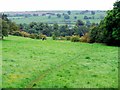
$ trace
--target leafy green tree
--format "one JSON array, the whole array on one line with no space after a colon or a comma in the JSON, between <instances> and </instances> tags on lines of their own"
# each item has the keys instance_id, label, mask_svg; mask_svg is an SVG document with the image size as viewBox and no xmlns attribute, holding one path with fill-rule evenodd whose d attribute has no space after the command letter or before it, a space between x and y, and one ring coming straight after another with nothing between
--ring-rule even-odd
<instances>
[{"instance_id":1,"label":"leafy green tree","mask_svg":"<svg viewBox=\"0 0 120 90\"><path fill-rule=\"evenodd\" d=\"M9 30L9 18L8 20L7 15L3 14L0 16L0 18L1 26L0 24L1 28L1 35L0 36L2 40L4 37L5 35L5 37L8 36Z\"/></svg>"},{"instance_id":2,"label":"leafy green tree","mask_svg":"<svg viewBox=\"0 0 120 90\"><path fill-rule=\"evenodd\" d=\"M74 16L74 19L77 19L77 16Z\"/></svg>"},{"instance_id":3,"label":"leafy green tree","mask_svg":"<svg viewBox=\"0 0 120 90\"><path fill-rule=\"evenodd\" d=\"M86 22L86 26L89 27L90 27L91 23L88 19Z\"/></svg>"},{"instance_id":4,"label":"leafy green tree","mask_svg":"<svg viewBox=\"0 0 120 90\"><path fill-rule=\"evenodd\" d=\"M61 18L61 14L57 14L57 17L60 18Z\"/></svg>"},{"instance_id":5,"label":"leafy green tree","mask_svg":"<svg viewBox=\"0 0 120 90\"><path fill-rule=\"evenodd\" d=\"M6 17L8 16L3 13L1 18L3 19L1 20L4 20L8 22L10 20Z\"/></svg>"},{"instance_id":6,"label":"leafy green tree","mask_svg":"<svg viewBox=\"0 0 120 90\"><path fill-rule=\"evenodd\" d=\"M89 17L88 16L84 16L84 19L89 19Z\"/></svg>"},{"instance_id":7,"label":"leafy green tree","mask_svg":"<svg viewBox=\"0 0 120 90\"><path fill-rule=\"evenodd\" d=\"M91 11L91 14L94 15L95 15L95 11Z\"/></svg>"},{"instance_id":8,"label":"leafy green tree","mask_svg":"<svg viewBox=\"0 0 120 90\"><path fill-rule=\"evenodd\" d=\"M90 32L90 41L93 42L106 43L108 45L118 45L116 46L120 45L119 41L120 43L120 1L116 1L114 4L114 8L113 9L108 11L107 14L108 15L104 18L105 19L101 21L99 25L95 27L93 26L91 27L93 27Z\"/></svg>"},{"instance_id":9,"label":"leafy green tree","mask_svg":"<svg viewBox=\"0 0 120 90\"><path fill-rule=\"evenodd\" d=\"M70 19L70 16L66 14L64 14L64 19Z\"/></svg>"},{"instance_id":10,"label":"leafy green tree","mask_svg":"<svg viewBox=\"0 0 120 90\"><path fill-rule=\"evenodd\" d=\"M9 24L9 34L11 34L15 31L18 31L19 30L19 26L17 25L15 24L17 23L11 22Z\"/></svg>"},{"instance_id":11,"label":"leafy green tree","mask_svg":"<svg viewBox=\"0 0 120 90\"><path fill-rule=\"evenodd\" d=\"M78 26L83 26L84 24L85 23L81 20L77 20L76 25L76 26L80 27Z\"/></svg>"},{"instance_id":12,"label":"leafy green tree","mask_svg":"<svg viewBox=\"0 0 120 90\"><path fill-rule=\"evenodd\" d=\"M3 39L5 35L5 37L8 36L9 26L7 22L8 21L2 20L2 39Z\"/></svg>"},{"instance_id":13,"label":"leafy green tree","mask_svg":"<svg viewBox=\"0 0 120 90\"><path fill-rule=\"evenodd\" d=\"M104 42L110 45L113 45L111 44L116 45L120 45L119 43L120 41L120 1L118 1L114 3L114 7L113 10L111 10L107 12L107 16L105 17L104 22L105 25L104 26L106 30L104 34L104 35L106 39L105 38Z\"/></svg>"},{"instance_id":14,"label":"leafy green tree","mask_svg":"<svg viewBox=\"0 0 120 90\"><path fill-rule=\"evenodd\" d=\"M60 34L59 27L57 23L56 22L53 26L53 31L55 35L56 36L60 36Z\"/></svg>"},{"instance_id":15,"label":"leafy green tree","mask_svg":"<svg viewBox=\"0 0 120 90\"><path fill-rule=\"evenodd\" d=\"M67 11L68 15L71 15L71 11Z\"/></svg>"}]
</instances>

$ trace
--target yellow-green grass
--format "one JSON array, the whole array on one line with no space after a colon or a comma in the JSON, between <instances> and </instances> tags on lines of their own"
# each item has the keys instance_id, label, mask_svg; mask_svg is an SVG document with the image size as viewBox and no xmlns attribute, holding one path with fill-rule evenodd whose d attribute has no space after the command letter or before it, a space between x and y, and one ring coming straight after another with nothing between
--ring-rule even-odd
<instances>
[{"instance_id":1,"label":"yellow-green grass","mask_svg":"<svg viewBox=\"0 0 120 90\"><path fill-rule=\"evenodd\" d=\"M0 41L1 44L2 42L2 56L3 54L2 63L2 87L5 88L117 88L118 86L118 48L116 47L110 46L106 46L101 44L97 44L79 43L81 42L76 43L68 41L55 41L49 38L45 41L26 38L14 36L8 36L10 37L6 37L3 41Z\"/></svg>"}]
</instances>

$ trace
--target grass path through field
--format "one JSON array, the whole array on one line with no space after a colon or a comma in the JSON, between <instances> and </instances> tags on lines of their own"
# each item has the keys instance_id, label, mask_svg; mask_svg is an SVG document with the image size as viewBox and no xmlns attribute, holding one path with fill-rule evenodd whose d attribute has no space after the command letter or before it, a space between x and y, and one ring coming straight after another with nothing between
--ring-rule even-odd
<instances>
[{"instance_id":1,"label":"grass path through field","mask_svg":"<svg viewBox=\"0 0 120 90\"><path fill-rule=\"evenodd\" d=\"M65 65L68 64L80 56L81 55L78 55L74 57L69 59L70 60L66 62L64 61L65 62L60 62L60 64L56 65L56 67L51 68L45 71L42 75L38 76L35 80L31 81L26 88L32 88L35 84L36 86L37 82L40 82L43 78L49 74L51 74L49 73L55 70L58 70Z\"/></svg>"},{"instance_id":2,"label":"grass path through field","mask_svg":"<svg viewBox=\"0 0 120 90\"><path fill-rule=\"evenodd\" d=\"M4 88L26 88L24 87L33 88L62 88L66 87L71 88L88 88L93 87L91 88L117 87L118 85L117 80L118 82L118 49L117 47L107 46L99 44L78 43L74 43L69 41L56 41L49 39L45 41L30 39L31 38L26 38L13 36L9 36L2 41L2 51L3 55L2 62L2 75L3 83L2 83Z\"/></svg>"}]
</instances>

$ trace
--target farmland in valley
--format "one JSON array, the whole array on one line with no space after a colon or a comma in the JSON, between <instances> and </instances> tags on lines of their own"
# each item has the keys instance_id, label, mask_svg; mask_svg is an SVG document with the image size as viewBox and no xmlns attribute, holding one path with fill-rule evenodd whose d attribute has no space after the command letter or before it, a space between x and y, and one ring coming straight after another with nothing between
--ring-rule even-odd
<instances>
[{"instance_id":1,"label":"farmland in valley","mask_svg":"<svg viewBox=\"0 0 120 90\"><path fill-rule=\"evenodd\" d=\"M90 11L87 10L83 11L70 11L70 14L68 14L68 11L42 11L26 12L18 12L14 13L16 12L5 13L7 14L9 19L10 19L18 24L23 23L21 24L25 23L29 24L31 22L39 22L48 23L50 24L57 23L61 25L62 23L62 25L65 24L75 24L77 20L81 20L85 22L85 24L88 20L89 21L92 23L99 23L101 19L102 20L106 15L106 11ZM70 18L65 18L65 15L68 15L69 17ZM90 13L92 12L96 12L94 14Z\"/></svg>"}]
</instances>

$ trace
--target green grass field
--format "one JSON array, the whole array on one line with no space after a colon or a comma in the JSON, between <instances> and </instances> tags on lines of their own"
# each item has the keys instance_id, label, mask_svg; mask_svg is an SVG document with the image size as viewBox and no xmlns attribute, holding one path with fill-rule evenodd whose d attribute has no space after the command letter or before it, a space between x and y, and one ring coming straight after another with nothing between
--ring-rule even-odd
<instances>
[{"instance_id":1,"label":"green grass field","mask_svg":"<svg viewBox=\"0 0 120 90\"><path fill-rule=\"evenodd\" d=\"M1 41L0 42L1 44L2 42L2 56L3 54L2 63L2 87L5 88L117 88L118 86L118 47L108 46L106 46L101 44L97 44L79 43L81 42L76 43L68 41L54 41L49 38L46 41L36 40L28 38L18 37L14 36L10 36Z\"/></svg>"}]
</instances>

